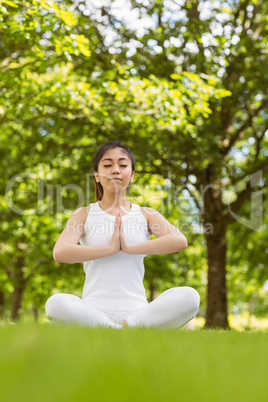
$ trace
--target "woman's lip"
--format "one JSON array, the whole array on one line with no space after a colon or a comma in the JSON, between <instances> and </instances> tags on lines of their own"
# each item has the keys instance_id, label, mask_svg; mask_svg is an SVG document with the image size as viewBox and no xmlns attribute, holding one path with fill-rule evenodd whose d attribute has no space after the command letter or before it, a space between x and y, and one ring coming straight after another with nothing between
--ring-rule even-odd
<instances>
[{"instance_id":1,"label":"woman's lip","mask_svg":"<svg viewBox=\"0 0 268 402\"><path fill-rule=\"evenodd\" d=\"M110 180L114 180L121 181L121 179L117 178L113 178Z\"/></svg>"}]
</instances>

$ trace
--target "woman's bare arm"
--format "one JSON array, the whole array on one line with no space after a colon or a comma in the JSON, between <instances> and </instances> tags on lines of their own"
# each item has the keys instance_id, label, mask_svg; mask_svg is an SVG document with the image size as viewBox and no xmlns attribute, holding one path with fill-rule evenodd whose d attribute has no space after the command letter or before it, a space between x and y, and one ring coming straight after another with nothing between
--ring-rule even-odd
<instances>
[{"instance_id":1,"label":"woman's bare arm","mask_svg":"<svg viewBox=\"0 0 268 402\"><path fill-rule=\"evenodd\" d=\"M120 250L119 229L119 225L121 221L121 216L116 216L115 228L111 243L109 246L89 246L79 245L78 243L84 231L84 226L89 210L86 206L75 211L69 219L64 230L60 235L53 249L53 257L55 261L66 263L78 263L96 259L110 256L116 253Z\"/></svg>"},{"instance_id":2,"label":"woman's bare arm","mask_svg":"<svg viewBox=\"0 0 268 402\"><path fill-rule=\"evenodd\" d=\"M180 230L170 223L164 218L162 214L151 208L143 208L141 209L145 216L151 233L153 233L157 238L152 240L140 243L131 244L127 242L124 235L122 231L120 240L121 242L121 250L127 253L132 254L144 254L148 255L153 254L165 254L177 252L183 250L187 247L187 239Z\"/></svg>"}]
</instances>

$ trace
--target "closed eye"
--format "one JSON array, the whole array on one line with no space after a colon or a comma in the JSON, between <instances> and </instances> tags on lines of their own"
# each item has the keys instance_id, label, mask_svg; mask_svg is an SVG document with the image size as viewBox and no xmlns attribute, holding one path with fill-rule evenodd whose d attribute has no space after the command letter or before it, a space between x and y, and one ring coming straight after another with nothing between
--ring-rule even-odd
<instances>
[{"instance_id":1,"label":"closed eye","mask_svg":"<svg viewBox=\"0 0 268 402\"><path fill-rule=\"evenodd\" d=\"M104 167L111 167L113 165L104 165ZM120 167L127 167L129 165L120 165Z\"/></svg>"}]
</instances>

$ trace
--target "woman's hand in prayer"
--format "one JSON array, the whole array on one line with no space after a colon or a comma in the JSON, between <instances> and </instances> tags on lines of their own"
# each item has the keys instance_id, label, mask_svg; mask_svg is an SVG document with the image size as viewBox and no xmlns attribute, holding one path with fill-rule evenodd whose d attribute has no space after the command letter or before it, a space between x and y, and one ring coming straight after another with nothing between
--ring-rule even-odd
<instances>
[{"instance_id":1,"label":"woman's hand in prayer","mask_svg":"<svg viewBox=\"0 0 268 402\"><path fill-rule=\"evenodd\" d=\"M120 210L117 214L115 219L114 230L110 246L111 246L113 253L114 254L115 254L120 251L120 230L122 219L121 212Z\"/></svg>"},{"instance_id":2,"label":"woman's hand in prayer","mask_svg":"<svg viewBox=\"0 0 268 402\"><path fill-rule=\"evenodd\" d=\"M131 247L132 245L128 242L124 233L123 227L123 223L121 219L120 232L120 247L122 252L130 254L131 252Z\"/></svg>"}]
</instances>

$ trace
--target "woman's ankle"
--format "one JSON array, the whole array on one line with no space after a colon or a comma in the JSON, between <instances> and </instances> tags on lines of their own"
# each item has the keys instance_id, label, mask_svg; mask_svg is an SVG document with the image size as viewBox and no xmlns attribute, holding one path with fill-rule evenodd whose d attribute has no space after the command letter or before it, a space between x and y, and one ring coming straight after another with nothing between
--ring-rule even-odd
<instances>
[{"instance_id":1,"label":"woman's ankle","mask_svg":"<svg viewBox=\"0 0 268 402\"><path fill-rule=\"evenodd\" d=\"M119 324L123 326L123 328L128 328L129 326L127 320L123 320L123 321L119 323Z\"/></svg>"}]
</instances>

